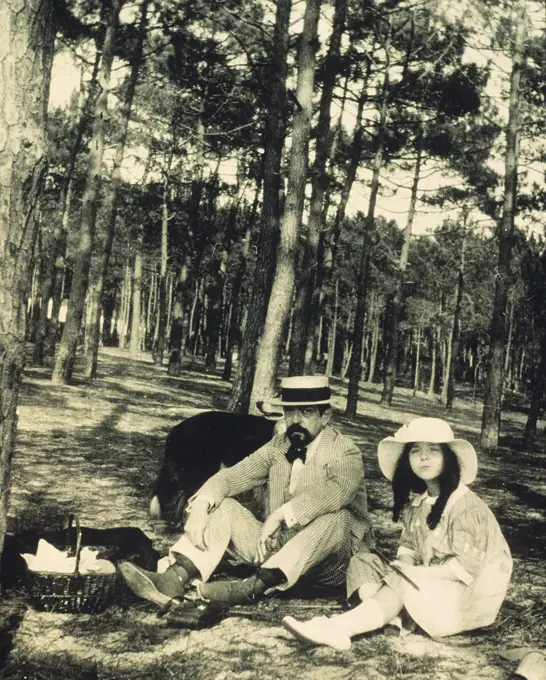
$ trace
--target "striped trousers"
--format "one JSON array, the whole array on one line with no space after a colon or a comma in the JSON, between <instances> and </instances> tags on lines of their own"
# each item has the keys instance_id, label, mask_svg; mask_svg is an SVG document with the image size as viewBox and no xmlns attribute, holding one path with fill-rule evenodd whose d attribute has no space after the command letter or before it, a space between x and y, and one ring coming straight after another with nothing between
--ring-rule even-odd
<instances>
[{"instance_id":1,"label":"striped trousers","mask_svg":"<svg viewBox=\"0 0 546 680\"><path fill-rule=\"evenodd\" d=\"M349 511L343 510L318 517L303 528L286 529L281 532L278 549L267 557L261 568L280 569L285 575L287 581L277 588L283 590L290 588L303 576L315 583L328 586L339 586L345 584L348 563L353 551L351 528L354 521ZM197 549L184 534L169 550L174 563L173 553L182 554L192 561L199 571L203 580L208 580L226 553L245 563L253 564L256 557L259 538L263 526L248 509L233 499L227 497L211 512L205 534L206 550Z\"/></svg>"}]
</instances>

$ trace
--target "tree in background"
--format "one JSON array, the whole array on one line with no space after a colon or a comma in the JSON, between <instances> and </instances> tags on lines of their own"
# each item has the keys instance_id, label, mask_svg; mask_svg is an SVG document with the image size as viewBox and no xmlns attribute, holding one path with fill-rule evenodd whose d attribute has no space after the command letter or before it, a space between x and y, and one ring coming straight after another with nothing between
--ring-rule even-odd
<instances>
[{"instance_id":1,"label":"tree in background","mask_svg":"<svg viewBox=\"0 0 546 680\"><path fill-rule=\"evenodd\" d=\"M96 378L100 332L101 301L103 296L104 284L109 266L109 262L115 230L121 182L121 167L124 158L132 107L142 60L150 0L143 0L140 7L140 15L135 47L131 60L131 66L124 97L120 106L120 132L114 160L106 209L106 217L102 222L104 229L99 232L98 244L99 256L95 273L88 290L85 329L85 361L84 376L87 380ZM136 352L136 347L132 343L131 348Z\"/></svg>"},{"instance_id":2,"label":"tree in background","mask_svg":"<svg viewBox=\"0 0 546 680\"><path fill-rule=\"evenodd\" d=\"M0 148L0 183L2 187L2 199L0 203L0 268L2 275L0 286L0 554L2 550L6 529L12 458L15 440L17 418L16 414L21 376L25 359L25 311L28 275L36 233L36 211L46 167L45 148L46 113L49 91L54 40L54 3L48 0L29 0L22 5L3 2L0 6L0 62L3 66L0 72L0 126L3 138Z\"/></svg>"},{"instance_id":3,"label":"tree in background","mask_svg":"<svg viewBox=\"0 0 546 680\"><path fill-rule=\"evenodd\" d=\"M263 199L253 283L248 306L237 370L228 406L231 411L246 413L250 408L259 343L264 329L272 283L274 276L281 215L281 189L282 185L281 160L285 140L286 120L286 85L290 16L292 4L291 0L278 0L273 37L269 47L268 80L267 114L264 127L263 180Z\"/></svg>"},{"instance_id":4,"label":"tree in background","mask_svg":"<svg viewBox=\"0 0 546 680\"><path fill-rule=\"evenodd\" d=\"M309 141L313 108L313 95L316 60L318 23L321 0L307 0L298 56L298 72L294 120L293 124L286 200L281 225L275 272L263 334L260 341L250 402L251 406L261 400L269 398L274 394L278 368L281 356L283 335L287 325L291 301L294 290L296 258L303 211L307 176Z\"/></svg>"},{"instance_id":5,"label":"tree in background","mask_svg":"<svg viewBox=\"0 0 546 680\"><path fill-rule=\"evenodd\" d=\"M79 240L74 267L74 273L66 320L56 357L51 381L56 384L63 384L69 381L72 375L81 328L88 285L89 275L102 177L102 165L105 143L105 130L108 105L108 91L110 80L120 13L124 0L105 0L106 27L99 78L100 93L97 99L93 125L90 164L83 201Z\"/></svg>"},{"instance_id":6,"label":"tree in background","mask_svg":"<svg viewBox=\"0 0 546 680\"><path fill-rule=\"evenodd\" d=\"M291 173L290 152L301 97L292 91L297 52L303 7L284 0L273 7L254 0L198 0L193 3L150 3L138 79L129 121L126 116L129 79L137 52L140 2L126 7L120 19L100 174L91 273L83 329L86 354L101 321L103 344L129 348L133 358L142 350L169 357L168 373L178 375L187 369L220 370L227 381L237 371L228 408L247 412L277 257L278 225L284 208L300 215L290 256L295 262L276 323L268 373L324 370L343 381L349 375L350 413L356 412L360 384L383 381L387 399L396 384L446 402L470 386L474 400L482 397L486 370L494 285L491 262L498 254L498 242L489 229L501 219L500 180L491 161L498 157L501 114L486 78L503 79L496 64L475 65L467 48L479 39L496 50L499 25L512 32L510 24L480 5L471 8L490 32L478 36L475 26L455 12L443 15L442 6L331 2L321 7L319 36L331 36L316 45L315 90L309 115L309 168L298 177L308 193L296 210L283 190ZM36 361L44 356L43 326L59 327L59 305L79 296L80 230L87 172L97 148L92 137L101 52L110 0L72 0L65 7L62 45L78 64L86 60L80 100L74 96L69 109L52 115L49 136L51 163L39 220L39 238L29 275L28 338L35 339ZM507 398L528 391L539 340L531 309L518 278L523 269L526 235L515 229L518 247L514 249L508 286L503 367ZM543 133L536 111L541 100L540 65L544 63L540 41L530 33L528 64L524 66L521 137L532 136L534 156L523 154L517 204L522 221L538 221L545 190L525 185L526 166L541 158L536 142ZM466 237L458 220L445 221L433 236L410 235L412 216L425 201L452 211L469 210ZM409 213L398 218L407 235L394 221L357 214L356 197L385 208L414 182ZM102 296L98 294L96 273L110 246L101 234L111 225L110 188L119 188L116 225ZM373 172L384 82L388 95L380 172ZM439 173L449 186L433 191L425 181ZM390 25L389 59L384 58L384 26ZM126 134L126 160L122 174L119 140ZM459 272L464 252L464 289ZM308 233L299 229L308 214ZM50 324L45 316L53 301Z\"/></svg>"},{"instance_id":7,"label":"tree in background","mask_svg":"<svg viewBox=\"0 0 546 680\"><path fill-rule=\"evenodd\" d=\"M484 398L481 439L481 444L485 450L495 449L498 444L500 425L502 396L504 385L504 362L506 323L506 311L513 246L518 176L518 153L519 141L521 72L525 57L526 19L525 0L519 0L516 14L510 85L509 116L506 131L506 142L503 210L502 218L498 226L499 255L490 334L490 352Z\"/></svg>"}]
</instances>

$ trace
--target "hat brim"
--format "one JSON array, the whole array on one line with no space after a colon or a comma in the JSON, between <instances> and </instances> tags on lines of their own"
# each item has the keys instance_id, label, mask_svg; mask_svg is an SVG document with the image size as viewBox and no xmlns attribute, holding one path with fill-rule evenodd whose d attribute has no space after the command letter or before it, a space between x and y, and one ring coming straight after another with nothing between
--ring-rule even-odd
<instances>
[{"instance_id":1,"label":"hat brim","mask_svg":"<svg viewBox=\"0 0 546 680\"><path fill-rule=\"evenodd\" d=\"M290 406L310 406L327 405L331 405L331 400L329 399L322 400L316 401L283 401L282 398L274 398L269 400L269 403L276 406L283 406L281 407Z\"/></svg>"},{"instance_id":2,"label":"hat brim","mask_svg":"<svg viewBox=\"0 0 546 680\"><path fill-rule=\"evenodd\" d=\"M466 485L471 483L476 479L477 473L477 454L472 444L466 440L460 439L455 439L444 443L449 446L459 461L460 473L460 482ZM392 481L398 461L402 453L407 442L402 442L397 440L393 437L389 436L380 442L378 448L378 461L381 471L388 480Z\"/></svg>"}]
</instances>

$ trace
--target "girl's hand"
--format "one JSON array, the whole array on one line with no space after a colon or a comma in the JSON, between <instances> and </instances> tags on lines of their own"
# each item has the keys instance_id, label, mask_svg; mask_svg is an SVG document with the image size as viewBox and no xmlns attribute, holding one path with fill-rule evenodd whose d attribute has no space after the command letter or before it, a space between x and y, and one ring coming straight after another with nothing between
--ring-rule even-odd
<instances>
[{"instance_id":1,"label":"girl's hand","mask_svg":"<svg viewBox=\"0 0 546 680\"><path fill-rule=\"evenodd\" d=\"M412 555L406 553L398 556L398 557L393 561L411 565L415 565L416 564L416 560L415 559Z\"/></svg>"}]
</instances>

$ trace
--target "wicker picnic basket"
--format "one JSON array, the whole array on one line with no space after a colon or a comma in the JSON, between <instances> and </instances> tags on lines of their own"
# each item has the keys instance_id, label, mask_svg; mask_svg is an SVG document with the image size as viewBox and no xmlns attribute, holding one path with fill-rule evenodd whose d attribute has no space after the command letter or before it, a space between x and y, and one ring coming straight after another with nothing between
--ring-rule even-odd
<instances>
[{"instance_id":1,"label":"wicker picnic basket","mask_svg":"<svg viewBox=\"0 0 546 680\"><path fill-rule=\"evenodd\" d=\"M81 532L79 521L75 519L76 531L76 542L75 553L76 561L74 573L63 573L36 571L27 568L25 584L31 605L38 610L61 613L82 613L89 614L102 612L118 598L122 584L122 579L117 569L114 573L80 573L79 569L81 553ZM72 516L68 522L67 541L68 550L70 551L70 531L73 520Z\"/></svg>"}]
</instances>

